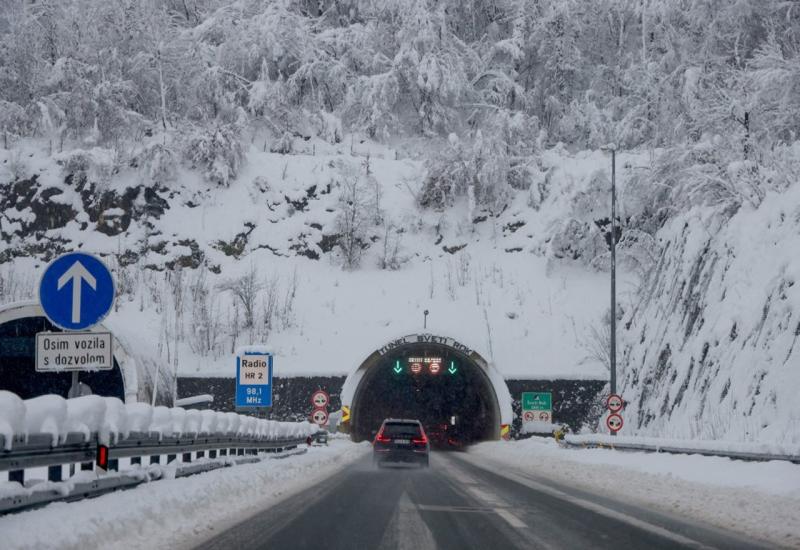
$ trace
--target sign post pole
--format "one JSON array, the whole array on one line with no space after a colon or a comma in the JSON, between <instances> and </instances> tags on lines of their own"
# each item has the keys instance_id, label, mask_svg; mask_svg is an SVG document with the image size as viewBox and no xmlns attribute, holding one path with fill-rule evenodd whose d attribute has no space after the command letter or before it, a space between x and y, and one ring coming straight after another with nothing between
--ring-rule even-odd
<instances>
[{"instance_id":1,"label":"sign post pole","mask_svg":"<svg viewBox=\"0 0 800 550\"><path fill-rule=\"evenodd\" d=\"M71 386L68 393L68 398L78 397L80 392L79 385L79 375L78 371L73 371L71 379Z\"/></svg>"}]
</instances>

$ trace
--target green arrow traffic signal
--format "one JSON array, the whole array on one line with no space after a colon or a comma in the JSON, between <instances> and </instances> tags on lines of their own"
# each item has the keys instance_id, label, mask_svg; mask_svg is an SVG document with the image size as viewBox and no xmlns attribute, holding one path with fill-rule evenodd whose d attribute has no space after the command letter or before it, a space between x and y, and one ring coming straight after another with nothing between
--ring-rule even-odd
<instances>
[{"instance_id":1,"label":"green arrow traffic signal","mask_svg":"<svg viewBox=\"0 0 800 550\"><path fill-rule=\"evenodd\" d=\"M400 360L397 360L395 365L393 368L393 369L396 374L400 374L402 372L403 368L402 368Z\"/></svg>"},{"instance_id":2,"label":"green arrow traffic signal","mask_svg":"<svg viewBox=\"0 0 800 550\"><path fill-rule=\"evenodd\" d=\"M454 361L451 361L449 366L448 371L451 375L453 375L457 372L457 368Z\"/></svg>"}]
</instances>

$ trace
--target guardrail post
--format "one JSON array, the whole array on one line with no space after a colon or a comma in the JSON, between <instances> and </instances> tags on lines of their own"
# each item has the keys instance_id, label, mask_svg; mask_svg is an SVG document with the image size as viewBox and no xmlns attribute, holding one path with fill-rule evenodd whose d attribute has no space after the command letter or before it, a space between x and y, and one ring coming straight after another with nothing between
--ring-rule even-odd
<instances>
[{"instance_id":1,"label":"guardrail post","mask_svg":"<svg viewBox=\"0 0 800 550\"><path fill-rule=\"evenodd\" d=\"M62 481L63 469L63 465L59 465L55 466L48 466L48 481L54 482L58 482Z\"/></svg>"},{"instance_id":2,"label":"guardrail post","mask_svg":"<svg viewBox=\"0 0 800 550\"><path fill-rule=\"evenodd\" d=\"M182 462L185 463L191 463L192 461L192 453L190 452L186 452L188 453L183 453L182 458Z\"/></svg>"},{"instance_id":3,"label":"guardrail post","mask_svg":"<svg viewBox=\"0 0 800 550\"><path fill-rule=\"evenodd\" d=\"M24 470L13 470L8 472L8 480L11 482L17 482L24 485Z\"/></svg>"}]
</instances>

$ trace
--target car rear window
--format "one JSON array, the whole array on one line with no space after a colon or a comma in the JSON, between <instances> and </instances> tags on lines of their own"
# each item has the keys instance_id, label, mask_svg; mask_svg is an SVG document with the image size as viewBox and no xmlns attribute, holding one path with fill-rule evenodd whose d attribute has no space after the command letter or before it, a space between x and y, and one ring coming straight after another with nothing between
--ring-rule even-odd
<instances>
[{"instance_id":1,"label":"car rear window","mask_svg":"<svg viewBox=\"0 0 800 550\"><path fill-rule=\"evenodd\" d=\"M383 431L383 435L390 437L403 437L401 436L413 437L421 435L420 425L413 423L385 423Z\"/></svg>"}]
</instances>

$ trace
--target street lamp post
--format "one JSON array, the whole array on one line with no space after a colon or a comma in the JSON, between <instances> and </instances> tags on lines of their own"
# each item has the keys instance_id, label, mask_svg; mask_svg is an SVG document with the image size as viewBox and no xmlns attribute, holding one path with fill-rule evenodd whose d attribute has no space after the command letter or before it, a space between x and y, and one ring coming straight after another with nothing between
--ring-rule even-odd
<instances>
[{"instance_id":1,"label":"street lamp post","mask_svg":"<svg viewBox=\"0 0 800 550\"><path fill-rule=\"evenodd\" d=\"M616 188L615 183L616 145L612 144L602 148L611 151L612 164L611 171L611 224L610 228L611 232L610 247L611 258L610 321L611 325L610 330L610 390L611 394L617 394L616 365L616 242L617 238L616 225ZM615 436L616 432L612 431L610 435Z\"/></svg>"}]
</instances>

